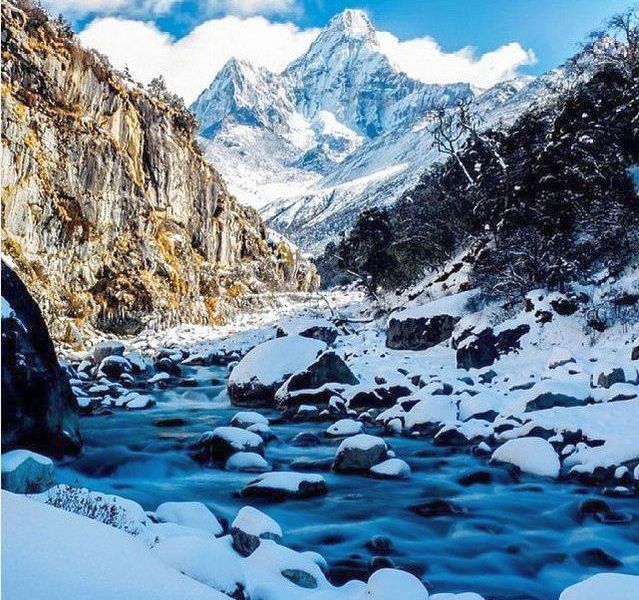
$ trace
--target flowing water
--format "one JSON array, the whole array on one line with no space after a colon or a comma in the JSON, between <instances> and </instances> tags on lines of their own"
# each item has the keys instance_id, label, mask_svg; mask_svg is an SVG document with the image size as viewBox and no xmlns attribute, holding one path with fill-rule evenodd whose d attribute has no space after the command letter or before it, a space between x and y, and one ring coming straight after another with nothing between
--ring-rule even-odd
<instances>
[{"instance_id":1,"label":"flowing water","mask_svg":"<svg viewBox=\"0 0 639 600\"><path fill-rule=\"evenodd\" d=\"M636 498L603 498L612 509L633 515L628 524L605 525L590 517L581 520L577 509L582 500L597 496L597 491L569 483L556 483L531 477L514 480L508 472L466 452L436 447L424 439L387 438L398 457L408 461L414 473L408 481L376 480L360 476L323 473L329 487L328 496L277 503L239 498L235 493L256 476L200 466L187 455L188 444L202 432L227 423L237 410L230 406L224 385L210 385L214 378L223 382L228 372L223 367L185 369L185 375L196 377L200 386L154 392L157 407L141 411L114 411L112 415L82 417L81 426L86 447L82 456L61 470L63 481L134 499L150 511L163 501L202 501L218 516L231 520L240 507L250 502L276 519L284 530L284 544L299 550L314 550L326 557L336 584L365 572L371 557L381 551L369 549L367 542L374 536L386 536L393 542L388 557L398 566L416 573L436 592L476 591L487 598L556 600L561 590L592 573L614 570L639 575L639 504ZM333 457L338 441L326 439L320 447L296 448L286 442L301 431L322 432L329 424L302 423L271 426L278 439L267 445L265 454L276 470L287 470L293 460L303 457L318 459ZM465 509L463 514L425 518L412 512L409 507L435 499L446 499ZM156 426L157 420L181 418L185 424L169 428ZM479 472L477 484L459 483L462 477ZM272 418L274 411L260 411ZM614 566L613 557L622 564Z\"/></svg>"}]
</instances>

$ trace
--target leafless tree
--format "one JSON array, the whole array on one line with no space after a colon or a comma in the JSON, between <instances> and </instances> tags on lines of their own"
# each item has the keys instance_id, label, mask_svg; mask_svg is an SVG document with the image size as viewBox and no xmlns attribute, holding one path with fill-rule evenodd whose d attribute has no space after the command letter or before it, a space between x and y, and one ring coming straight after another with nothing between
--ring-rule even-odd
<instances>
[{"instance_id":1,"label":"leafless tree","mask_svg":"<svg viewBox=\"0 0 639 600\"><path fill-rule=\"evenodd\" d=\"M462 159L460 150L461 142L465 137L466 132L459 117L459 108L463 102L462 100L454 109L439 107L433 111L434 125L431 131L433 135L433 146L441 153L454 159L463 172L469 183L473 188L477 184L466 167Z\"/></svg>"}]
</instances>

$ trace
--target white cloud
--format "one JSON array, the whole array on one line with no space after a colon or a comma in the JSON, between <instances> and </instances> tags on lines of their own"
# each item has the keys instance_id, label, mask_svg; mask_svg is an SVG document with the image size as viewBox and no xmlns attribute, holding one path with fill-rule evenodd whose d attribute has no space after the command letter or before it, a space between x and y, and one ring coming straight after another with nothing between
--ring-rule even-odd
<instances>
[{"instance_id":1,"label":"white cloud","mask_svg":"<svg viewBox=\"0 0 639 600\"><path fill-rule=\"evenodd\" d=\"M68 17L73 18L89 15L104 15L125 14L133 16L158 15L167 13L179 0L43 0L43 6L53 14L61 13Z\"/></svg>"},{"instance_id":2,"label":"white cloud","mask_svg":"<svg viewBox=\"0 0 639 600\"><path fill-rule=\"evenodd\" d=\"M301 29L293 23L275 23L262 16L245 17L230 15L206 21L178 40L159 30L154 23L117 17L102 17L94 20L79 34L83 44L107 55L116 67L122 69L127 65L134 78L146 83L159 74L164 75L169 89L181 95L189 105L209 83L230 57L242 58L278 73L307 49L318 33L317 29ZM434 39L427 37L401 41L390 32L378 32L380 49L388 55L391 61L413 78L429 83L468 82L484 88L516 76L520 67L534 63L535 59L533 52L525 49L515 41L479 56L469 46L453 53L445 52ZM208 0L241 6L246 10L292 4L292 0ZM86 2L93 4L127 2L151 2L158 6L180 0L55 0L66 4Z\"/></svg>"},{"instance_id":3,"label":"white cloud","mask_svg":"<svg viewBox=\"0 0 639 600\"><path fill-rule=\"evenodd\" d=\"M198 94L209 85L215 75L231 57L242 58L277 72L283 70L290 61L304 53L319 31L315 29L302 30L292 23L273 23L261 16L246 18L228 16L203 22L186 36L178 40L159 30L153 23L110 17L93 20L80 34L80 39L85 46L93 48L108 56L115 67L122 69L127 64L133 77L145 83L155 76L163 74L170 89L183 96L187 105L195 100Z\"/></svg>"},{"instance_id":4,"label":"white cloud","mask_svg":"<svg viewBox=\"0 0 639 600\"><path fill-rule=\"evenodd\" d=\"M525 50L518 42L511 42L478 57L470 46L451 53L446 53L433 38L427 37L411 39L402 42L390 32L379 32L378 37L381 48L393 63L410 76L426 83L443 83L466 82L485 88L515 77L519 68L536 62L535 56L532 50Z\"/></svg>"},{"instance_id":5,"label":"white cloud","mask_svg":"<svg viewBox=\"0 0 639 600\"><path fill-rule=\"evenodd\" d=\"M254 15L263 15L290 14L301 10L296 0L209 0L209 6L213 11L228 14L245 16Z\"/></svg>"}]
</instances>

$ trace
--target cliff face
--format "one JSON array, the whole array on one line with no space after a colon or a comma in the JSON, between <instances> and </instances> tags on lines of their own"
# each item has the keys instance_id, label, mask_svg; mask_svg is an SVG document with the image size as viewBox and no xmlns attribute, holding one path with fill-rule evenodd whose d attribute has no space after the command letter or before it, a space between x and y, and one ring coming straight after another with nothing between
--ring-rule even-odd
<instances>
[{"instance_id":1,"label":"cliff face","mask_svg":"<svg viewBox=\"0 0 639 600\"><path fill-rule=\"evenodd\" d=\"M318 282L314 269L284 242L272 241L256 211L236 204L216 171L202 157L183 113L127 82L98 55L85 50L60 27L27 1L2 2L2 158L3 252L12 258L18 273L42 307L54 337L78 342L89 327L124 334L134 332L150 321L168 325L180 321L217 323L235 308L247 308L254 300L253 294L275 291L312 289Z\"/></svg>"}]
</instances>

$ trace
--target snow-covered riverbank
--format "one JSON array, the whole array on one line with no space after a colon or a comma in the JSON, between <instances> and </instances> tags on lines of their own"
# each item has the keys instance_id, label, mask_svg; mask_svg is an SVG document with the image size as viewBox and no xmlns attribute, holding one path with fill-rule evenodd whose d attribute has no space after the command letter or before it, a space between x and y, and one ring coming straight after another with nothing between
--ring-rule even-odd
<instances>
[{"instance_id":1,"label":"snow-covered riverbank","mask_svg":"<svg viewBox=\"0 0 639 600\"><path fill-rule=\"evenodd\" d=\"M225 328L181 327L125 342L101 344L86 358L67 353L75 392L85 415L80 421L86 445L82 457L57 467L56 481L133 499L145 533L136 532L136 552L152 553L151 560L169 570L166 598L181 573L218 591L271 600L307 598L397 598L397 585L407 586L404 598L427 598L424 581L436 599L449 600L448 592L478 592L485 598L521 597L548 600L590 597L583 588L569 586L603 571L615 571L610 579L591 578L588 587L606 586L609 600L625 599L639 584L639 546L635 540L639 413L636 361L631 359L638 328L619 322L594 340L582 332L580 313L560 315L556 296L532 297L533 310L507 317L468 308L467 296L413 306L408 313L391 313L402 344L407 344L403 321L415 318L426 329L447 310L454 321L449 337L422 350L387 348L387 317L375 318L374 310L359 293L345 292L281 304L278 309L246 316ZM261 549L244 558L232 545L232 523L244 505L254 505L277 521L284 537L260 543ZM224 526L204 537L191 523L156 518L155 507L164 502L202 502ZM493 339L507 339L511 331L526 331L503 352L504 343L490 365L466 368L458 364L467 344L487 339L481 328L490 325ZM37 519L57 522L58 514L10 497L5 501ZM386 570L389 566L412 572L415 577ZM233 407L225 386L231 375ZM203 556L220 556L219 561L203 561Z\"/></svg>"}]
</instances>

